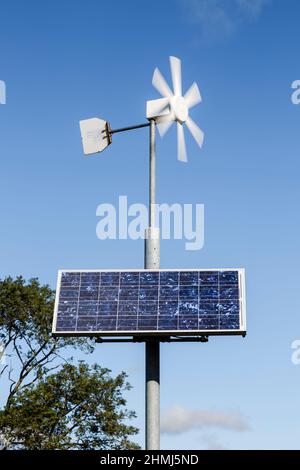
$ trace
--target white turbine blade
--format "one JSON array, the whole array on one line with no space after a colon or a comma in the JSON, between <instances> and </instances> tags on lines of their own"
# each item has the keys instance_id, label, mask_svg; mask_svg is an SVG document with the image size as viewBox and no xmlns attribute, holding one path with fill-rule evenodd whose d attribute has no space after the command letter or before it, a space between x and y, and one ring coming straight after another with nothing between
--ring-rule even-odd
<instances>
[{"instance_id":1,"label":"white turbine blade","mask_svg":"<svg viewBox=\"0 0 300 470\"><path fill-rule=\"evenodd\" d=\"M178 96L182 96L182 90L181 69L181 60L176 57L171 56L170 59L170 63L171 71L173 86L174 95Z\"/></svg>"},{"instance_id":2,"label":"white turbine blade","mask_svg":"<svg viewBox=\"0 0 300 470\"><path fill-rule=\"evenodd\" d=\"M147 101L146 106L146 115L147 119L155 118L161 116L168 115L170 111L169 103L169 99L167 98L159 98L161 99L151 100Z\"/></svg>"},{"instance_id":3,"label":"white turbine blade","mask_svg":"<svg viewBox=\"0 0 300 470\"><path fill-rule=\"evenodd\" d=\"M163 137L169 129L171 126L174 120L174 118L173 113L170 113L166 116L160 117L156 119L156 122L159 133L161 137Z\"/></svg>"},{"instance_id":4,"label":"white turbine blade","mask_svg":"<svg viewBox=\"0 0 300 470\"><path fill-rule=\"evenodd\" d=\"M204 138L204 134L203 132L193 120L189 117L188 118L186 121L186 124L195 140L201 149L203 142Z\"/></svg>"},{"instance_id":5,"label":"white turbine blade","mask_svg":"<svg viewBox=\"0 0 300 470\"><path fill-rule=\"evenodd\" d=\"M194 82L185 95L184 98L188 107L189 108L190 108L201 102L202 100L199 89L196 83Z\"/></svg>"},{"instance_id":6,"label":"white turbine blade","mask_svg":"<svg viewBox=\"0 0 300 470\"><path fill-rule=\"evenodd\" d=\"M169 87L164 78L160 72L158 68L156 68L153 75L152 83L153 85L162 96L167 98L171 98L173 95Z\"/></svg>"},{"instance_id":7,"label":"white turbine blade","mask_svg":"<svg viewBox=\"0 0 300 470\"><path fill-rule=\"evenodd\" d=\"M178 160L183 162L187 162L187 158L185 141L184 132L183 126L179 123L177 123L177 133L178 153Z\"/></svg>"}]
</instances>

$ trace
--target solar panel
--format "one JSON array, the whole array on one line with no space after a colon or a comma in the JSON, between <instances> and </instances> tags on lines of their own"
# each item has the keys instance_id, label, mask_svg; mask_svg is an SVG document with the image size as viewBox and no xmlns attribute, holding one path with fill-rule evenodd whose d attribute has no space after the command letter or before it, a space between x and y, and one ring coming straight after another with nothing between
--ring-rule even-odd
<instances>
[{"instance_id":1,"label":"solar panel","mask_svg":"<svg viewBox=\"0 0 300 470\"><path fill-rule=\"evenodd\" d=\"M87 271L65 270L59 271L53 325L53 334L57 336L67 335L72 336L104 336L153 335L246 334L245 303L245 282L243 269L212 269L210 270L145 270L93 270Z\"/></svg>"}]
</instances>

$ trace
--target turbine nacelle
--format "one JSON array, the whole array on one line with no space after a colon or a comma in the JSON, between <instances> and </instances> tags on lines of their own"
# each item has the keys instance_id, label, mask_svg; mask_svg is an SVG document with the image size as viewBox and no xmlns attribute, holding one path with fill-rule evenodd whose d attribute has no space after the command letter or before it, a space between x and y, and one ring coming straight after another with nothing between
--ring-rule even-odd
<instances>
[{"instance_id":1,"label":"turbine nacelle","mask_svg":"<svg viewBox=\"0 0 300 470\"><path fill-rule=\"evenodd\" d=\"M182 96L174 96L169 99L165 98L154 100L147 101L146 115L148 119L155 119L159 126L160 120L159 118L166 117L178 122L182 125L188 118L188 107L185 100Z\"/></svg>"}]
</instances>

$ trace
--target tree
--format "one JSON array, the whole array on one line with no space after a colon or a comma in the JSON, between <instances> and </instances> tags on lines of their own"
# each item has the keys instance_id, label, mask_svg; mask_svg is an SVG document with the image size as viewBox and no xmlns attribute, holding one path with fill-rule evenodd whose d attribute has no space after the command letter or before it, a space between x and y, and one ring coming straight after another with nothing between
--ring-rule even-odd
<instances>
[{"instance_id":1,"label":"tree","mask_svg":"<svg viewBox=\"0 0 300 470\"><path fill-rule=\"evenodd\" d=\"M1 401L5 402L0 412L0 436L3 448L48 449L125 449L137 447L128 438L137 432L136 428L124 423L136 417L134 413L127 410L123 393L130 388L124 373L112 378L109 370L96 365L90 367L82 361L75 365L72 357L66 358L67 350L76 348L85 353L93 352L94 346L91 340L76 338L52 338L51 331L55 292L47 286L41 286L36 278L27 282L21 277L14 279L9 277L0 282L0 339L6 352L7 362L0 367L0 379L8 384L6 393L1 386Z\"/></svg>"},{"instance_id":2,"label":"tree","mask_svg":"<svg viewBox=\"0 0 300 470\"><path fill-rule=\"evenodd\" d=\"M123 408L126 403L122 395L123 390L129 389L129 385L125 381L126 377L123 373L114 378L110 377L108 370L96 365L90 367L82 362L79 365L65 364L59 372L45 377L36 384L29 385L26 389L16 393L13 398L8 409L0 414L0 427L6 438L15 448L38 449L128 449L137 447L127 439L129 435L136 433L136 428L124 424L124 419L132 419L135 414Z\"/></svg>"}]
</instances>

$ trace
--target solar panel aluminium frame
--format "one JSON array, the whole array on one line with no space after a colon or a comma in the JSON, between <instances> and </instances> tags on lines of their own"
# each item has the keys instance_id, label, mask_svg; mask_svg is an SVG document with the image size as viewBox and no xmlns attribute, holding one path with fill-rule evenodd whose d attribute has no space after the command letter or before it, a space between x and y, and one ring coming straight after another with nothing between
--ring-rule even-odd
<instances>
[{"instance_id":1,"label":"solar panel aluminium frame","mask_svg":"<svg viewBox=\"0 0 300 470\"><path fill-rule=\"evenodd\" d=\"M161 337L161 338L170 336L175 337L217 336L246 335L246 298L245 275L245 268L175 268L167 269L162 269L60 269L58 273L54 312L52 328L52 335L56 337L120 337ZM239 282L239 298L240 306L239 313L240 329L212 330L179 330L129 330L79 331L56 331L57 318L59 302L59 294L60 292L62 273L84 273L135 272L226 272L229 271L234 271L238 272Z\"/></svg>"}]
</instances>

